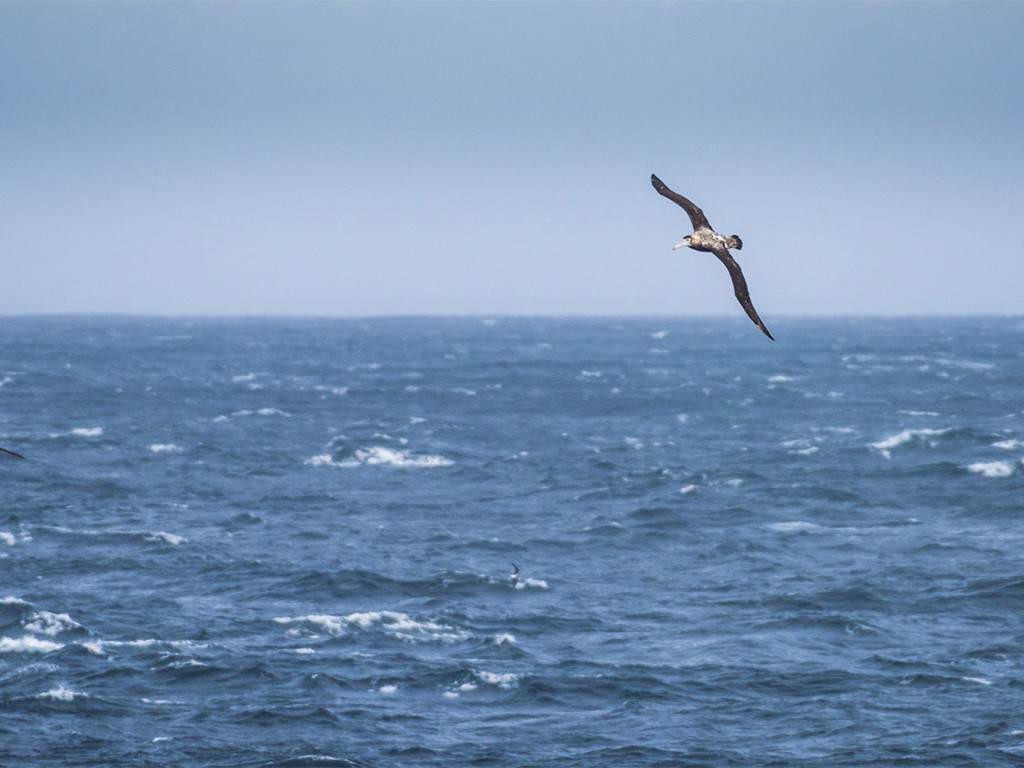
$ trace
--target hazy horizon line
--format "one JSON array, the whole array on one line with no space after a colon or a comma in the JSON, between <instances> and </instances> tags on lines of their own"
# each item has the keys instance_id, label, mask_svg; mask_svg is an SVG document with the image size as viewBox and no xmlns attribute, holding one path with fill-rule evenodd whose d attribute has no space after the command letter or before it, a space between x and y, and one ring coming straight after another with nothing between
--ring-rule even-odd
<instances>
[{"instance_id":1,"label":"hazy horizon line","mask_svg":"<svg viewBox=\"0 0 1024 768\"><path fill-rule=\"evenodd\" d=\"M731 320L742 321L746 319L727 313L606 313L595 312L529 313L496 312L492 313L468 312L439 313L435 312L422 312L366 314L281 313L177 313L113 311L63 312L35 312L5 313L0 310L0 320L27 319L93 318L130 319L234 319L293 320L303 319L320 320L419 319L595 319ZM1003 312L927 313L913 312L790 313L772 315L773 320L848 319L885 319L889 318L924 319L938 318L945 319L1001 319L1024 319L1023 311L1019 313Z\"/></svg>"}]
</instances>

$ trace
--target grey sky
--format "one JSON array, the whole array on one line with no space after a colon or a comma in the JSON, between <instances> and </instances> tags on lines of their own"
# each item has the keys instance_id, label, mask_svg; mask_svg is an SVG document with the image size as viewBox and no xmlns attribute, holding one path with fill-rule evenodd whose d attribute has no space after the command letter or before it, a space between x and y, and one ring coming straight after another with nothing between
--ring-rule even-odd
<instances>
[{"instance_id":1,"label":"grey sky","mask_svg":"<svg viewBox=\"0 0 1024 768\"><path fill-rule=\"evenodd\" d=\"M0 312L128 312L186 314L603 313L738 314L725 269L710 255L670 250L688 228L685 214L649 187L651 172L701 205L716 229L744 237L739 257L762 317L824 313L1021 313L1024 307L1024 4L607 3L5 4L0 4L0 233L3 253Z\"/></svg>"}]
</instances>

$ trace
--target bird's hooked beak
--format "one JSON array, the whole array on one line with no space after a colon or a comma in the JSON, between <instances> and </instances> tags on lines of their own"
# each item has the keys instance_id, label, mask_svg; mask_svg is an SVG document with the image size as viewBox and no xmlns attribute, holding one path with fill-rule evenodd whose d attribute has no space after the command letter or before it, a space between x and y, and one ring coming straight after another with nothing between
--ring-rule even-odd
<instances>
[{"instance_id":1,"label":"bird's hooked beak","mask_svg":"<svg viewBox=\"0 0 1024 768\"><path fill-rule=\"evenodd\" d=\"M690 242L690 236L688 235L683 238L683 240L674 246L673 245L673 250L677 250L681 248L689 246Z\"/></svg>"}]
</instances>

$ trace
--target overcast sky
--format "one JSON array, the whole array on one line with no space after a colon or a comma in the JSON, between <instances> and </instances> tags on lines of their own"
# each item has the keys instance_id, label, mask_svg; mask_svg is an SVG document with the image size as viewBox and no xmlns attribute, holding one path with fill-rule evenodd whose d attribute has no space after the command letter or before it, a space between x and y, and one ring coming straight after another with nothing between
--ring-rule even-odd
<instances>
[{"instance_id":1,"label":"overcast sky","mask_svg":"<svg viewBox=\"0 0 1024 768\"><path fill-rule=\"evenodd\" d=\"M728 274L712 255L670 249L690 227L683 211L653 192L651 172L702 207L716 230L743 236L738 255L762 318L801 314L1022 313L1024 303L1024 3L534 3L0 3L0 313L122 312L168 314L737 314Z\"/></svg>"}]
</instances>

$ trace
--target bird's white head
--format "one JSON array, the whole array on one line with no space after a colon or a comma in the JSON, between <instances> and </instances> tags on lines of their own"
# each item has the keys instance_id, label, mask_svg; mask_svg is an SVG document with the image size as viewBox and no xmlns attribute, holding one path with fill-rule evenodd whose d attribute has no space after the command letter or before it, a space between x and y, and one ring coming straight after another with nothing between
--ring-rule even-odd
<instances>
[{"instance_id":1,"label":"bird's white head","mask_svg":"<svg viewBox=\"0 0 1024 768\"><path fill-rule=\"evenodd\" d=\"M674 246L673 245L673 250L678 250L679 248L686 247L690 246L691 235L687 235L682 239L683 240Z\"/></svg>"}]
</instances>

